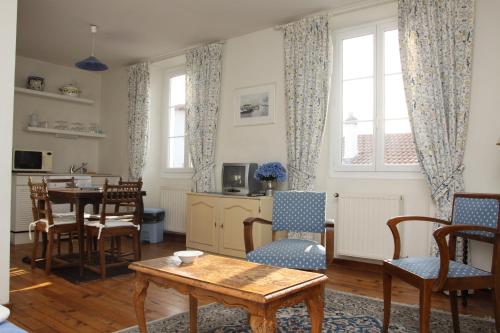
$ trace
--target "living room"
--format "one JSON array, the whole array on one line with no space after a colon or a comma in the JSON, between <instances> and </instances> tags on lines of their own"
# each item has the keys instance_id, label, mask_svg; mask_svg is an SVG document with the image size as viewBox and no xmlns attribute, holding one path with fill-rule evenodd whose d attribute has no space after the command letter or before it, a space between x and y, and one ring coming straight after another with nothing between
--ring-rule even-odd
<instances>
[{"instance_id":1,"label":"living room","mask_svg":"<svg viewBox=\"0 0 500 333\"><path fill-rule=\"evenodd\" d=\"M323 331L379 331L382 327L384 305L357 296L383 299L383 260L393 258L394 242L387 220L398 215L429 216L449 220L454 192L497 194L500 189L500 146L499 83L498 2L448 0L432 5L424 1L369 0L248 2L215 1L201 4L194 1L170 3L121 1L80 3L54 0L43 2L22 0L2 2L2 11L5 74L2 83L4 151L11 157L13 150L49 151L54 155L50 175L75 178L76 183L103 188L106 178L110 184L142 178L143 207L163 209L162 242L141 243L142 260L164 257L189 248L207 253L247 259L243 219L252 216L270 220L276 214L271 203L289 190L307 190L325 194L324 217L335 222L333 247L328 234L311 237L333 252L333 260L324 271L327 275ZM32 218L28 192L28 177L42 181L41 173L16 172L9 157L0 164L2 186L16 190L5 192L1 213L3 218L0 302L11 306L10 322L29 332L116 331L139 325L132 297L134 274L125 274L73 284L53 272L47 276L41 266L31 269L24 257L31 257L33 244L26 226L8 223L19 214L17 194L29 208L22 210ZM421 20L431 20L431 14L412 11L412 6L438 12L451 28L441 29L436 37L448 54L437 53L434 66L442 65L440 83L419 82L418 88L427 87L425 94L408 84L429 72L414 70L430 65L420 52L412 53L410 34ZM173 316L192 310L189 297L151 284L147 293L145 308L149 332L166 331L152 322L158 319L173 332L187 330L188 315ZM458 311L471 317L460 317L462 331L493 331L495 314L492 287L470 287L479 290L459 299ZM214 197L226 200L228 193L216 195L235 185L224 178L245 179L244 191L255 179L249 167L278 161L287 173L284 182L260 182L254 196L230 196L226 208L241 207L225 216ZM411 223L400 228L402 258L437 255L431 223ZM198 312L199 331L228 332L250 329L242 312L210 305ZM494 247L474 239L457 244L457 260L490 273ZM453 331L449 300L439 287L432 297L431 330ZM389 331L417 331L422 322L417 309L394 306ZM307 311L300 306L279 311L277 328L287 332L311 331L306 323L290 324L294 310L308 324ZM419 305L418 289L394 279L392 302ZM429 118L416 105L430 103L426 95L444 103L442 118ZM273 241L271 227L254 225L255 250ZM83 70L74 65L91 54L109 69L102 71ZM438 130L447 135L445 148L425 140ZM431 165L432 156L443 154L443 149L452 153L441 164ZM299 28L308 24L320 30L316 40ZM236 176L229 171L232 163L243 164L248 171ZM342 329L339 316L327 317L340 310L352 326ZM355 326L353 315L366 316L367 326ZM429 119L447 119L448 124L430 128ZM70 245L76 249L81 236L62 244L63 253ZM208 52L209 69L200 69L204 52ZM406 59L401 65L399 50L406 50ZM256 203L258 208L247 208L241 201ZM396 32L406 26L406 40ZM86 172L67 172L85 166ZM123 242L127 249L132 243L130 237ZM437 115L441 106L429 106ZM310 79L304 89L302 77ZM335 299L342 307L327 303ZM308 234L297 237L312 241ZM419 137L411 136L417 126ZM37 83L44 88L34 92ZM445 78L455 75L450 84Z\"/></svg>"}]
</instances>

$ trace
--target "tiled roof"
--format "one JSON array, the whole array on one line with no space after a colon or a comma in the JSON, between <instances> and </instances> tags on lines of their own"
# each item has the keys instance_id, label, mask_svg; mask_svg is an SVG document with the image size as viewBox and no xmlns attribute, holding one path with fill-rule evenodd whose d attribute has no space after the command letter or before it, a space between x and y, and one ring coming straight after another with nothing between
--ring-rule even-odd
<instances>
[{"instance_id":1,"label":"tiled roof","mask_svg":"<svg viewBox=\"0 0 500 333\"><path fill-rule=\"evenodd\" d=\"M386 134L384 143L385 147L385 164L391 165L398 165L417 164L418 162L414 145L413 138L411 133L399 133L395 134ZM363 165L371 164L373 159L373 135L358 135L358 153L348 164Z\"/></svg>"}]
</instances>

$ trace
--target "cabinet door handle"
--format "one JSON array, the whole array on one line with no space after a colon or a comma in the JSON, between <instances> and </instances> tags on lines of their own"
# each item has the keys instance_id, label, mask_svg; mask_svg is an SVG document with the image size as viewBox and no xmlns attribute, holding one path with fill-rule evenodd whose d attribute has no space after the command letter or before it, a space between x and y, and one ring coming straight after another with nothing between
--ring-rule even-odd
<instances>
[{"instance_id":1,"label":"cabinet door handle","mask_svg":"<svg viewBox=\"0 0 500 333\"><path fill-rule=\"evenodd\" d=\"M214 223L214 227L217 227L217 223L215 221Z\"/></svg>"},{"instance_id":2,"label":"cabinet door handle","mask_svg":"<svg viewBox=\"0 0 500 333\"><path fill-rule=\"evenodd\" d=\"M224 225L222 223L221 225L221 229L223 229Z\"/></svg>"}]
</instances>

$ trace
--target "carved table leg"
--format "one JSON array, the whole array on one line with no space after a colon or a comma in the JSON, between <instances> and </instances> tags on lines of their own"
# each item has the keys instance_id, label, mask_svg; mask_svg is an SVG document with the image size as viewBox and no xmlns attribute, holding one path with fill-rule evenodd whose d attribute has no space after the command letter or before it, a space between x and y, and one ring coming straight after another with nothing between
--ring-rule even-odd
<instances>
[{"instance_id":1,"label":"carved table leg","mask_svg":"<svg viewBox=\"0 0 500 333\"><path fill-rule=\"evenodd\" d=\"M149 281L143 277L140 273L136 273L136 278L134 288L134 303L136 315L141 333L147 333L147 329L144 308L144 302L146 297L148 285L149 285Z\"/></svg>"},{"instance_id":2,"label":"carved table leg","mask_svg":"<svg viewBox=\"0 0 500 333\"><path fill-rule=\"evenodd\" d=\"M253 333L275 333L276 329L276 320L275 316L269 316L267 315L264 317L254 315L250 315L250 326L252 330Z\"/></svg>"},{"instance_id":3,"label":"carved table leg","mask_svg":"<svg viewBox=\"0 0 500 333\"><path fill-rule=\"evenodd\" d=\"M311 333L321 333L324 316L324 284L314 288L310 290L308 298L306 299L306 303L311 321Z\"/></svg>"},{"instance_id":4,"label":"carved table leg","mask_svg":"<svg viewBox=\"0 0 500 333\"><path fill-rule=\"evenodd\" d=\"M189 296L189 301L190 321L190 333L196 333L197 331L197 319L198 305L198 301L194 296L190 295Z\"/></svg>"}]
</instances>

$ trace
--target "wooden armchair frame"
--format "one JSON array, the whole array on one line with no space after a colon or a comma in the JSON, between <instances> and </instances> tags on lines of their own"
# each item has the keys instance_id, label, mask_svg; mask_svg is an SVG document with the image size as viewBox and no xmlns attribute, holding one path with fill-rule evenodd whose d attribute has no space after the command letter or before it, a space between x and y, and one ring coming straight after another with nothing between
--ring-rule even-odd
<instances>
[{"instance_id":1,"label":"wooden armchair frame","mask_svg":"<svg viewBox=\"0 0 500 333\"><path fill-rule=\"evenodd\" d=\"M328 218L325 222L325 232L321 233L321 244L325 247L326 253L326 268L331 264L333 260L334 242L334 221ZM253 223L260 223L272 226L272 221L261 218L249 217L243 221L244 227L244 231L245 251L248 255L248 253L254 250L253 237ZM277 235L278 231L272 230L272 241L277 240Z\"/></svg>"},{"instance_id":2,"label":"wooden armchair frame","mask_svg":"<svg viewBox=\"0 0 500 333\"><path fill-rule=\"evenodd\" d=\"M457 299L457 290L463 291L471 289L492 288L495 307L496 330L500 333L500 279L498 275L500 268L500 214L499 214L496 228L482 226L453 224L452 222L431 217L419 216L401 216L390 219L387 224L392 233L394 241L394 252L393 259L400 259L401 239L396 225L408 221L419 221L442 224L443 226L433 232L433 236L438 246L440 254L440 265L438 277L434 279L425 279L392 265L388 260L383 263L384 292L384 312L383 333L388 331L390 317L392 276L396 276L420 290L420 332L429 332L429 324L432 292L447 290L449 294L454 333L460 332ZM491 275L484 276L458 277L454 278L448 277L450 259L455 261L457 237L491 243L494 245L491 269ZM500 201L500 194L459 193L454 196L454 203L457 197L465 198L492 199ZM470 231L480 231L488 232L493 235L489 236L467 233ZM445 239L449 236L449 240Z\"/></svg>"}]
</instances>

